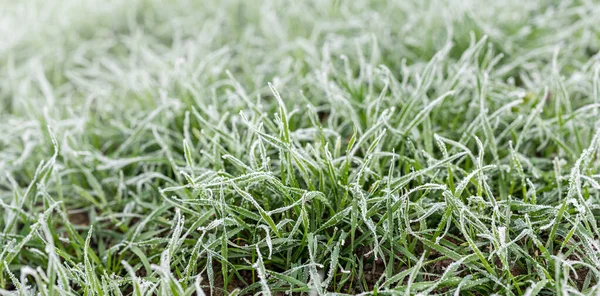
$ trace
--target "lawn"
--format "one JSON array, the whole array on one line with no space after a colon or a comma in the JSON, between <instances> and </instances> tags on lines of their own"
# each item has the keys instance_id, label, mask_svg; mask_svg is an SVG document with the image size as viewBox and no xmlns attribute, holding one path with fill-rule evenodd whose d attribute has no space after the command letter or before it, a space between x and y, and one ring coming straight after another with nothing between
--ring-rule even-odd
<instances>
[{"instance_id":1,"label":"lawn","mask_svg":"<svg viewBox=\"0 0 600 296\"><path fill-rule=\"evenodd\" d=\"M321 295L330 294L397 295L596 295L600 289L600 2L590 0L541 1L505 0L301 0L295 1L219 0L85 0L0 0L0 295Z\"/></svg>"}]
</instances>

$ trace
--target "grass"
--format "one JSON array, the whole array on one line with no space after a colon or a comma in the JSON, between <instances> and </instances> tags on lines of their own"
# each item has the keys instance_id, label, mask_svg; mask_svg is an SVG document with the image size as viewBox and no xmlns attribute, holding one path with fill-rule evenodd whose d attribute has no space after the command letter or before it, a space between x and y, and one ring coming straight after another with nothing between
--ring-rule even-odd
<instances>
[{"instance_id":1,"label":"grass","mask_svg":"<svg viewBox=\"0 0 600 296\"><path fill-rule=\"evenodd\" d=\"M325 294L584 295L600 293L600 53L600 5L594 1L459 1L183 1L30 1L3 2L0 16L0 187L0 295L238 295Z\"/></svg>"}]
</instances>

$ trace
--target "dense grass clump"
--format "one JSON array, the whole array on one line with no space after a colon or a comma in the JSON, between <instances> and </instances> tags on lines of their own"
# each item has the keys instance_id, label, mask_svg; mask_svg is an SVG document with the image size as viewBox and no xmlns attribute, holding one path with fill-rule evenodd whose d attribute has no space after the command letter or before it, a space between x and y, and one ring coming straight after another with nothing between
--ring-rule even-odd
<instances>
[{"instance_id":1,"label":"dense grass clump","mask_svg":"<svg viewBox=\"0 0 600 296\"><path fill-rule=\"evenodd\" d=\"M234 1L123 1L4 1L0 13L0 172L0 295L275 295L370 294L539 295L600 293L600 4L595 1L450 0L438 1Z\"/></svg>"}]
</instances>

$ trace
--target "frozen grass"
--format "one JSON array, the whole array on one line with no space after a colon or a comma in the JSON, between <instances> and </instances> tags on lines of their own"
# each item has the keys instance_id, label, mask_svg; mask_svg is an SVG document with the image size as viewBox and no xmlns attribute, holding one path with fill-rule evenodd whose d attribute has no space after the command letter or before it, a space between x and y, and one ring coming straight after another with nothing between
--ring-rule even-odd
<instances>
[{"instance_id":1,"label":"frozen grass","mask_svg":"<svg viewBox=\"0 0 600 296\"><path fill-rule=\"evenodd\" d=\"M0 295L158 295L251 294L276 295L286 291L320 296L326 293L503 295L595 294L600 292L600 54L600 7L597 1L450 0L442 1L174 1L167 4L151 0L124 1L3 1L0 25Z\"/></svg>"}]
</instances>

